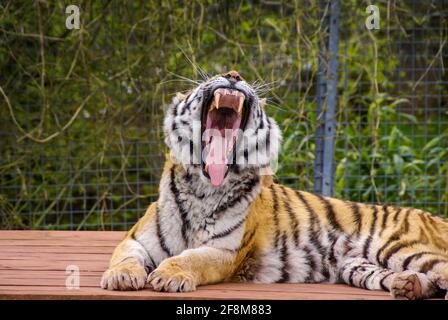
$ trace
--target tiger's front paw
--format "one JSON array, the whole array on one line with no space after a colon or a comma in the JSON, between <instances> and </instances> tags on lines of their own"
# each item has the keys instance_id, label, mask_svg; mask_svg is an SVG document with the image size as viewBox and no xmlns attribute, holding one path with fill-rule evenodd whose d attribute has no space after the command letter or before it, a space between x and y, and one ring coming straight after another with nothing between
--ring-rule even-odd
<instances>
[{"instance_id":1,"label":"tiger's front paw","mask_svg":"<svg viewBox=\"0 0 448 320\"><path fill-rule=\"evenodd\" d=\"M128 263L126 264L120 264L114 267L110 268L104 272L101 281L101 286L103 289L114 290L136 290L141 289L145 286L146 282L147 274L144 268L140 265L136 263Z\"/></svg>"},{"instance_id":2,"label":"tiger's front paw","mask_svg":"<svg viewBox=\"0 0 448 320\"><path fill-rule=\"evenodd\" d=\"M149 274L147 281L155 291L178 292L188 292L196 290L196 282L194 276L188 272L183 270L175 261L171 261L168 259L162 263L159 267Z\"/></svg>"}]
</instances>

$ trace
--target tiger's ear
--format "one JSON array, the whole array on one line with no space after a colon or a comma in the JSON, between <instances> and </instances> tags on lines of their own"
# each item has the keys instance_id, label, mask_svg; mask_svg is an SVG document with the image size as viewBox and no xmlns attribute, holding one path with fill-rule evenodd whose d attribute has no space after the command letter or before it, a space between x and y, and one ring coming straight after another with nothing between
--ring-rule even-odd
<instances>
[{"instance_id":1,"label":"tiger's ear","mask_svg":"<svg viewBox=\"0 0 448 320\"><path fill-rule=\"evenodd\" d=\"M180 92L178 92L173 99L173 102L176 103L180 102L186 99L188 95L186 94L184 94Z\"/></svg>"},{"instance_id":2,"label":"tiger's ear","mask_svg":"<svg viewBox=\"0 0 448 320\"><path fill-rule=\"evenodd\" d=\"M267 99L265 98L263 98L259 100L259 106L263 109L266 105L267 103Z\"/></svg>"}]
</instances>

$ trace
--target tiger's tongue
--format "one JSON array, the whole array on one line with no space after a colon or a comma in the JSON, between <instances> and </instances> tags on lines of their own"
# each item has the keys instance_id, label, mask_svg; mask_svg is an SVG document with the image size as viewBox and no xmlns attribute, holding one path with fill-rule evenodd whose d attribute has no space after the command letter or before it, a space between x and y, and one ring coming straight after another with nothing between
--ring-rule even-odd
<instances>
[{"instance_id":1,"label":"tiger's tongue","mask_svg":"<svg viewBox=\"0 0 448 320\"><path fill-rule=\"evenodd\" d=\"M208 168L208 173L213 186L218 187L222 185L228 168L228 154L232 149L236 139L241 120L241 118L236 115L227 121L225 128L217 122L216 115L211 112L210 111L207 117L206 129L214 129L210 144L208 146L208 150L205 162ZM219 130L220 135L217 135L217 130Z\"/></svg>"}]
</instances>

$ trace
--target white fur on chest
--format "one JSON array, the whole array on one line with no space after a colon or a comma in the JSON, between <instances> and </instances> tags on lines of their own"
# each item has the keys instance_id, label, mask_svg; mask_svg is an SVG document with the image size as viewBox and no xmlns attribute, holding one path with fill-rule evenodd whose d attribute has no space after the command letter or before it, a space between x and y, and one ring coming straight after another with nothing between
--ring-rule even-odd
<instances>
[{"instance_id":1,"label":"white fur on chest","mask_svg":"<svg viewBox=\"0 0 448 320\"><path fill-rule=\"evenodd\" d=\"M245 219L249 206L259 191L258 183L248 194L239 194L240 190L230 187L225 190L220 190L212 187L199 179L191 179L187 184L182 177L175 176L175 185L172 184L172 176L168 175L162 179L160 187L161 195L159 200L160 218L167 241L174 249L173 254L177 254L186 249L199 247L205 245L233 250L238 249L244 233ZM227 204L234 202L231 206Z\"/></svg>"}]
</instances>

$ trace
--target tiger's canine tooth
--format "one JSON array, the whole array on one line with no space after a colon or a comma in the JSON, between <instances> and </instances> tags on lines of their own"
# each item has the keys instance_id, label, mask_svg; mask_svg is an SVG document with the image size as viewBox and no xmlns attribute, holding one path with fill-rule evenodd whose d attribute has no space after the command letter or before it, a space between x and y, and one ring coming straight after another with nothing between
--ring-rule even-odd
<instances>
[{"instance_id":1,"label":"tiger's canine tooth","mask_svg":"<svg viewBox=\"0 0 448 320\"><path fill-rule=\"evenodd\" d=\"M244 96L240 96L239 98L239 102L238 113L241 115L242 110L244 101Z\"/></svg>"},{"instance_id":2,"label":"tiger's canine tooth","mask_svg":"<svg viewBox=\"0 0 448 320\"><path fill-rule=\"evenodd\" d=\"M214 102L216 108L219 109L219 103L221 96L221 94L219 93L215 93L215 97Z\"/></svg>"}]
</instances>

